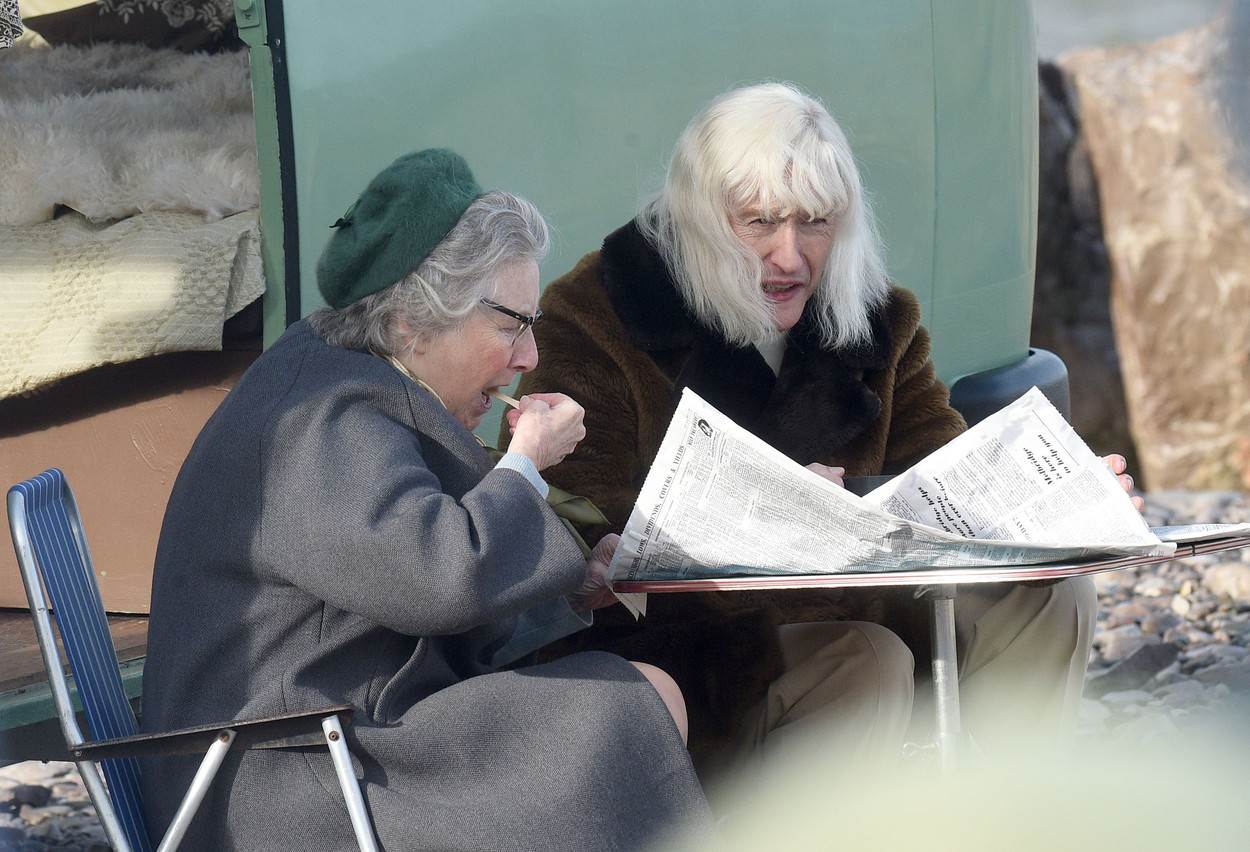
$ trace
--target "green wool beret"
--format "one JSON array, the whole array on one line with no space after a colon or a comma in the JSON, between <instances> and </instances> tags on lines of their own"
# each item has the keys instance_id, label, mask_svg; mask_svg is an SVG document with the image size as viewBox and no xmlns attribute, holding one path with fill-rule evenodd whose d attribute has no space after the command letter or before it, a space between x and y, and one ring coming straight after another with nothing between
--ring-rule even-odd
<instances>
[{"instance_id":1,"label":"green wool beret","mask_svg":"<svg viewBox=\"0 0 1250 852\"><path fill-rule=\"evenodd\" d=\"M396 283L417 268L458 222L469 206L483 193L464 159L449 149L428 149L402 156L377 175L347 212L332 227L335 231L317 263L317 279L320 292L329 306L340 309Z\"/></svg>"}]
</instances>

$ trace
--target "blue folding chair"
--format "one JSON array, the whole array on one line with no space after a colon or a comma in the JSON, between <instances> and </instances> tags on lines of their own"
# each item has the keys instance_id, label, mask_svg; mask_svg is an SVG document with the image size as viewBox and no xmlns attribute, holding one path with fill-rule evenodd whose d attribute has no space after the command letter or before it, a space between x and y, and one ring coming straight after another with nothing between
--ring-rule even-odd
<instances>
[{"instance_id":1,"label":"blue folding chair","mask_svg":"<svg viewBox=\"0 0 1250 852\"><path fill-rule=\"evenodd\" d=\"M360 849L375 852L376 840L351 763L342 726L352 715L351 705L338 705L307 712L253 720L236 720L167 732L138 735L135 716L124 694L117 659L74 496L61 470L51 469L9 489L7 501L10 528L47 673L67 745L114 849L150 852L152 845L143 816L138 757L205 752L203 760L158 850L176 850L230 748L265 748L324 745L329 748ZM79 728L52 622L54 615L92 738L87 741Z\"/></svg>"}]
</instances>

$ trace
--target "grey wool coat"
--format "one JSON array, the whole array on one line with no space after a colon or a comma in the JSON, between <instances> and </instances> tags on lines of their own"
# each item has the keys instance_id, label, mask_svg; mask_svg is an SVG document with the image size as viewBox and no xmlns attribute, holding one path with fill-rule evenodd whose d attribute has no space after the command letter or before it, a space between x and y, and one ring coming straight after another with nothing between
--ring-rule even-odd
<instances>
[{"instance_id":1,"label":"grey wool coat","mask_svg":"<svg viewBox=\"0 0 1250 852\"><path fill-rule=\"evenodd\" d=\"M427 393L377 356L327 345L302 321L259 358L206 425L180 472L168 506L157 554L142 716L144 731L270 715L348 701L358 709L348 737L377 834L385 849L637 849L676 823L705 821L707 808L678 733L658 695L632 665L618 657L594 651L531 667L498 668L572 615L562 597L580 583L585 563L573 540L529 483L513 470L492 469L484 449ZM251 752L229 757L195 821L186 849L355 849L350 825L327 752L311 749ZM143 790L150 827L157 838L171 818L199 759L160 758L143 763Z\"/></svg>"}]
</instances>

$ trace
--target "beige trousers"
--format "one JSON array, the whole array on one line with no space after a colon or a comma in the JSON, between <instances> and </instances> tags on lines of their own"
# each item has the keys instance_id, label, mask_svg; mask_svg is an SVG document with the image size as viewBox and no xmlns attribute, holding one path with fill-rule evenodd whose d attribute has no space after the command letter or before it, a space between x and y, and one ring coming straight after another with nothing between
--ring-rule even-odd
<instances>
[{"instance_id":1,"label":"beige trousers","mask_svg":"<svg viewBox=\"0 0 1250 852\"><path fill-rule=\"evenodd\" d=\"M808 736L818 736L822 747L856 761L896 757L906 736L923 743L933 741L933 709L929 682L930 660L914 661L912 653L898 636L881 625L863 622L824 622L783 626L779 632L785 670L746 719L737 746L738 759L747 760L803 749ZM1082 576L1044 587L997 584L960 586L955 606L959 660L962 727L987 753L1018 740L1023 735L1055 739L1071 727L1080 699L1096 614L1096 596L1092 580Z\"/></svg>"}]
</instances>

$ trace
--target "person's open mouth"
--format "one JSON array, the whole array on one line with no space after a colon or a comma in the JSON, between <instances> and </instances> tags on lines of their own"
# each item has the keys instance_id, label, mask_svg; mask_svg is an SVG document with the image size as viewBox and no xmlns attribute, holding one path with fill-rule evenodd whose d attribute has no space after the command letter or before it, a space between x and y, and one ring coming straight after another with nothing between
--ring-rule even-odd
<instances>
[{"instance_id":1,"label":"person's open mouth","mask_svg":"<svg viewBox=\"0 0 1250 852\"><path fill-rule=\"evenodd\" d=\"M799 294L803 287L802 282L792 281L765 281L762 286L766 299L773 302L782 302L787 301Z\"/></svg>"}]
</instances>

